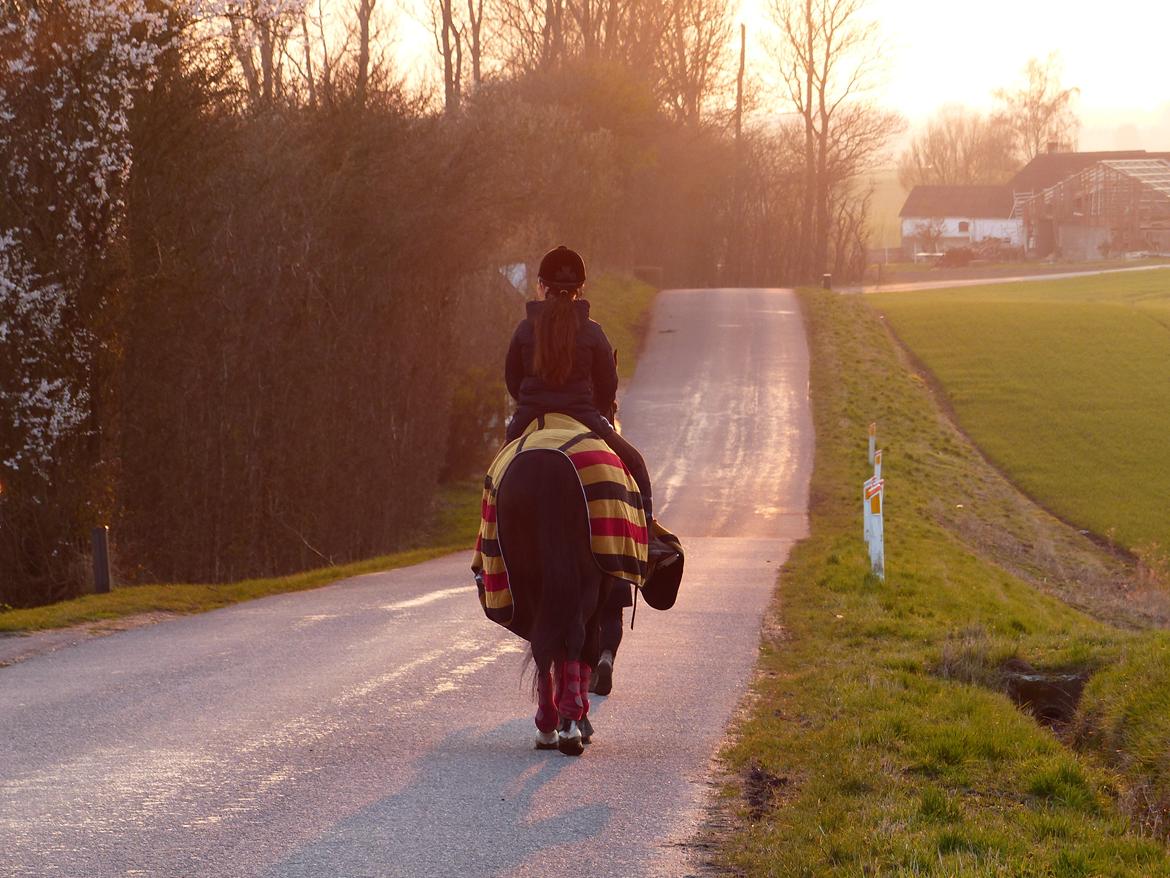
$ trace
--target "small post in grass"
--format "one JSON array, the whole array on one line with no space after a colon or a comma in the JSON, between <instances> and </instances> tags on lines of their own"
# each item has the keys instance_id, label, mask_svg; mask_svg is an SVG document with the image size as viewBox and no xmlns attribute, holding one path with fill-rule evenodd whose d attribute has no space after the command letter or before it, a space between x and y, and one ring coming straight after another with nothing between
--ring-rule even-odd
<instances>
[{"instance_id":1,"label":"small post in grass","mask_svg":"<svg viewBox=\"0 0 1170 878\"><path fill-rule=\"evenodd\" d=\"M882 451L875 448L876 434L876 423L869 426L869 458L874 469L873 476L863 483L863 533L869 553L873 573L884 582L884 531L883 516L884 494L884 480L881 474L881 465Z\"/></svg>"},{"instance_id":2,"label":"small post in grass","mask_svg":"<svg viewBox=\"0 0 1170 878\"><path fill-rule=\"evenodd\" d=\"M112 581L109 550L109 530L108 526L93 527L92 534L92 554L94 577L94 587L95 593L102 594L110 592Z\"/></svg>"},{"instance_id":3,"label":"small post in grass","mask_svg":"<svg viewBox=\"0 0 1170 878\"><path fill-rule=\"evenodd\" d=\"M832 275L829 273L824 273L822 277L822 288L825 290L832 291Z\"/></svg>"}]
</instances>

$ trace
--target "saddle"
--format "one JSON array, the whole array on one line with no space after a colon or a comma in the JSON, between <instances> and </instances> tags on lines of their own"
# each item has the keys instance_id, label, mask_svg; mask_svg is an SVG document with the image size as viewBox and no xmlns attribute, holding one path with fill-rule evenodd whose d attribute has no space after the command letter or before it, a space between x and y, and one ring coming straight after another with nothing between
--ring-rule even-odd
<instances>
[{"instance_id":1,"label":"saddle","mask_svg":"<svg viewBox=\"0 0 1170 878\"><path fill-rule=\"evenodd\" d=\"M605 442L573 418L562 414L547 414L539 421L534 421L520 438L502 448L485 476L482 500L481 523L472 564L482 607L489 619L507 627L512 621L513 603L506 565L499 542L496 515L497 494L511 464L519 454L534 450L551 450L561 453L573 463L587 504L593 554L602 572L640 587L644 585L649 571L649 534L641 496L636 483L620 459Z\"/></svg>"}]
</instances>

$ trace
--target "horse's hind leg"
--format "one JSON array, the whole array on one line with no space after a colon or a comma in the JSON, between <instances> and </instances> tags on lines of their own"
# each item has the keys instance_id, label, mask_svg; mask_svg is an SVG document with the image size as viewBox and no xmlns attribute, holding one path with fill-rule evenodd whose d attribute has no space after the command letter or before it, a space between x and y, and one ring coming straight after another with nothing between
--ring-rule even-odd
<instances>
[{"instance_id":1,"label":"horse's hind leg","mask_svg":"<svg viewBox=\"0 0 1170 878\"><path fill-rule=\"evenodd\" d=\"M542 672L538 666L536 670L536 686L538 705L535 721L538 731L536 745L537 749L557 749L558 741L557 729L559 724L559 716L556 704L556 696L553 678L554 667Z\"/></svg>"},{"instance_id":2,"label":"horse's hind leg","mask_svg":"<svg viewBox=\"0 0 1170 878\"><path fill-rule=\"evenodd\" d=\"M585 742L581 724L588 709L587 682L588 667L579 659L557 661L554 665L553 671L557 684L556 701L560 719L558 749L566 755L580 755L583 751ZM582 667L586 668L586 677L582 677Z\"/></svg>"},{"instance_id":3,"label":"horse's hind leg","mask_svg":"<svg viewBox=\"0 0 1170 878\"><path fill-rule=\"evenodd\" d=\"M580 721L588 712L589 705L587 688L590 672L589 665L579 659L557 662L553 669L557 680L556 708L562 720Z\"/></svg>"}]
</instances>

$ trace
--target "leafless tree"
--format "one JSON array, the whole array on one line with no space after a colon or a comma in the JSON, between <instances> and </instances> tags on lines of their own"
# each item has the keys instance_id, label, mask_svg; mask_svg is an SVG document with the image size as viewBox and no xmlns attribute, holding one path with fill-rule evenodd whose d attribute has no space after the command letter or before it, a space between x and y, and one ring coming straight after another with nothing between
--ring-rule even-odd
<instances>
[{"instance_id":1,"label":"leafless tree","mask_svg":"<svg viewBox=\"0 0 1170 878\"><path fill-rule=\"evenodd\" d=\"M371 29L371 20L376 0L358 0L356 11L358 30L358 51L355 96L355 100L359 108L363 108L366 103L369 78Z\"/></svg>"},{"instance_id":2,"label":"leafless tree","mask_svg":"<svg viewBox=\"0 0 1170 878\"><path fill-rule=\"evenodd\" d=\"M283 94L283 63L290 38L301 22L304 8L296 3L282 3L269 0L243 0L227 4L225 15L229 24L230 42L244 81L250 105L254 108L271 106Z\"/></svg>"},{"instance_id":3,"label":"leafless tree","mask_svg":"<svg viewBox=\"0 0 1170 878\"><path fill-rule=\"evenodd\" d=\"M723 73L732 29L730 8L726 0L670 0L665 30L661 43L660 60L662 87L665 101L677 121L691 125L699 124L704 101L708 98Z\"/></svg>"},{"instance_id":4,"label":"leafless tree","mask_svg":"<svg viewBox=\"0 0 1170 878\"><path fill-rule=\"evenodd\" d=\"M864 20L864 0L770 0L772 17L781 34L773 53L789 100L802 122L804 141L804 185L801 202L800 248L808 260L800 274L805 281L816 277L828 267L832 222L833 187L843 183L882 149L901 123L897 117L876 109L864 101L878 74L881 48L876 22Z\"/></svg>"},{"instance_id":5,"label":"leafless tree","mask_svg":"<svg viewBox=\"0 0 1170 878\"><path fill-rule=\"evenodd\" d=\"M472 84L473 89L479 87L483 80L484 27L485 15L485 0L467 0L467 47L470 55Z\"/></svg>"},{"instance_id":6,"label":"leafless tree","mask_svg":"<svg viewBox=\"0 0 1170 878\"><path fill-rule=\"evenodd\" d=\"M432 21L432 32L442 65L442 70L444 89L444 106L447 112L452 112L457 109L461 98L463 39L464 26L458 21L456 13L456 0L431 0L430 10Z\"/></svg>"},{"instance_id":7,"label":"leafless tree","mask_svg":"<svg viewBox=\"0 0 1170 878\"><path fill-rule=\"evenodd\" d=\"M922 248L925 253L936 253L944 234L942 219L933 218L919 221L913 228L913 238Z\"/></svg>"},{"instance_id":8,"label":"leafless tree","mask_svg":"<svg viewBox=\"0 0 1170 878\"><path fill-rule=\"evenodd\" d=\"M653 70L666 22L667 0L500 0L499 11L502 44L507 67L514 73L552 70L576 59L613 61L636 70Z\"/></svg>"},{"instance_id":9,"label":"leafless tree","mask_svg":"<svg viewBox=\"0 0 1170 878\"><path fill-rule=\"evenodd\" d=\"M1080 123L1073 106L1079 88L1062 88L1060 80L1060 59L1055 52L1042 61L1036 58L1030 59L1024 70L1025 83L1017 89L998 89L995 94L1003 106L1003 114L1015 135L1017 148L1023 161L1028 161L1045 151L1049 143L1055 143L1066 149L1075 148Z\"/></svg>"},{"instance_id":10,"label":"leafless tree","mask_svg":"<svg viewBox=\"0 0 1170 878\"><path fill-rule=\"evenodd\" d=\"M917 185L993 185L1005 182L1019 166L1014 134L1006 119L1000 116L986 116L957 105L943 108L912 141L900 157L898 169L900 182L907 190Z\"/></svg>"}]
</instances>

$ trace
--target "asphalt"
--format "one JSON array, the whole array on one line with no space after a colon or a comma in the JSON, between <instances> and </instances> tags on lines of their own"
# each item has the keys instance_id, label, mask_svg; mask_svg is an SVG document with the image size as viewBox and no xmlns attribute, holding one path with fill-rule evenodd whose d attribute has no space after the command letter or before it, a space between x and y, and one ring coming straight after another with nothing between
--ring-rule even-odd
<instances>
[{"instance_id":1,"label":"asphalt","mask_svg":"<svg viewBox=\"0 0 1170 878\"><path fill-rule=\"evenodd\" d=\"M775 592L777 569L805 528L813 438L808 406L806 348L796 297L783 290L676 290L662 293L637 375L622 403L624 429L650 463L662 519L682 535L688 548L687 573L676 608L663 614L641 605L617 659L612 695L594 700L595 741L579 759L532 750L532 704L519 641L482 617L468 573L467 554L74 643L0 670L0 876L447 876L680 876L701 873L704 854L692 844L710 799L712 759L753 671L762 613Z\"/></svg>"}]
</instances>

